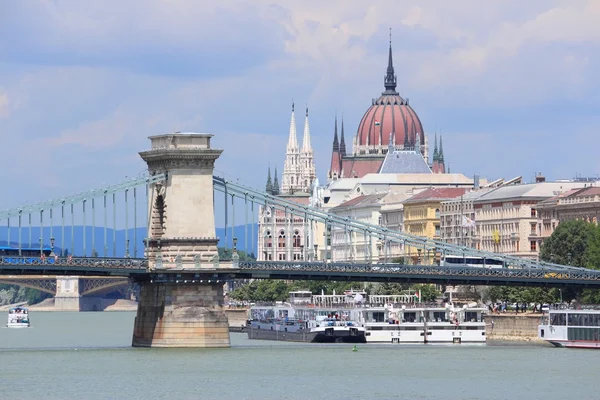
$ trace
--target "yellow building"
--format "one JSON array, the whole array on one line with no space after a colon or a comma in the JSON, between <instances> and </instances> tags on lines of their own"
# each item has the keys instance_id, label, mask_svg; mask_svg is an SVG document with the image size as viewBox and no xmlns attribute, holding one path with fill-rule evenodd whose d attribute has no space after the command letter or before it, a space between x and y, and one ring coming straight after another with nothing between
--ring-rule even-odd
<instances>
[{"instance_id":1,"label":"yellow building","mask_svg":"<svg viewBox=\"0 0 600 400\"><path fill-rule=\"evenodd\" d=\"M441 202L456 198L464 194L466 190L465 188L430 188L419 193L404 201L404 231L409 234L435 239L440 239L440 214ZM414 246L407 245L405 248L405 261L412 264L431 264L435 259L436 255Z\"/></svg>"}]
</instances>

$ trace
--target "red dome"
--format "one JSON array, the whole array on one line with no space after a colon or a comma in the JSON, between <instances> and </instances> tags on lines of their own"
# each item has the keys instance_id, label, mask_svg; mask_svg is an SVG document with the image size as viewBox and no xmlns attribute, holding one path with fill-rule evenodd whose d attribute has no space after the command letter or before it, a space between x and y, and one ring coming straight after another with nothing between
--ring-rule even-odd
<instances>
[{"instance_id":1,"label":"red dome","mask_svg":"<svg viewBox=\"0 0 600 400\"><path fill-rule=\"evenodd\" d=\"M366 146L369 148L388 148L390 137L390 133L394 135L394 144L399 147L404 145L406 135L408 135L408 145L412 147L416 141L416 133L420 134L419 140L421 145L425 145L425 137L423 127L419 118L416 113L405 100L396 93L386 93L384 92L365 113L358 127L356 144L359 146Z\"/></svg>"}]
</instances>

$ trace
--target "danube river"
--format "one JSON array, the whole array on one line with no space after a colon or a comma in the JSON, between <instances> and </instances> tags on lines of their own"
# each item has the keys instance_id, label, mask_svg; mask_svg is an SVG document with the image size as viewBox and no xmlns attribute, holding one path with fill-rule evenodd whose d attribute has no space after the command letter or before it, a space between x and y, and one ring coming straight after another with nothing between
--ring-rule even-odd
<instances>
[{"instance_id":1,"label":"danube river","mask_svg":"<svg viewBox=\"0 0 600 400\"><path fill-rule=\"evenodd\" d=\"M600 351L590 350L557 349L543 345L500 343L477 346L454 345L444 346L422 345L359 345L357 353L351 351L352 345L297 344L248 340L244 334L232 334L232 349L135 349L130 347L134 313L71 313L33 312L31 329L0 329L0 365L1 399L207 399L224 400L265 399L365 400L376 399L587 399L598 398L600 389L596 369L600 360Z\"/></svg>"}]
</instances>

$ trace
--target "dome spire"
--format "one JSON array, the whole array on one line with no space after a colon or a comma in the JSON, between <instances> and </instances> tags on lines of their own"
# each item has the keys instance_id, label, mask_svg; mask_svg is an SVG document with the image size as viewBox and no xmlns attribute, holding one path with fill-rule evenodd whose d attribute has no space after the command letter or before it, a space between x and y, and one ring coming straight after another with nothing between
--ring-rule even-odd
<instances>
[{"instance_id":1,"label":"dome spire","mask_svg":"<svg viewBox=\"0 0 600 400\"><path fill-rule=\"evenodd\" d=\"M387 72L384 81L384 85L385 89L386 89L384 93L396 93L396 87L397 79L394 73L393 60L392 54L391 31L391 27L390 30L389 50L388 61Z\"/></svg>"}]
</instances>

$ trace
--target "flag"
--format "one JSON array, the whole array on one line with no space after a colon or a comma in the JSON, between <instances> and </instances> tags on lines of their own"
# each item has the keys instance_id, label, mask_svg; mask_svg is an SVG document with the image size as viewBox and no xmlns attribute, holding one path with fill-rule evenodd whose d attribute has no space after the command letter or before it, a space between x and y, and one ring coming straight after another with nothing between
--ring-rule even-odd
<instances>
[{"instance_id":1,"label":"flag","mask_svg":"<svg viewBox=\"0 0 600 400\"><path fill-rule=\"evenodd\" d=\"M462 227L474 228L475 226L475 221L474 221L463 215L462 218Z\"/></svg>"},{"instance_id":2,"label":"flag","mask_svg":"<svg viewBox=\"0 0 600 400\"><path fill-rule=\"evenodd\" d=\"M380 122L376 120L375 121L375 126L379 126L380 124Z\"/></svg>"}]
</instances>

